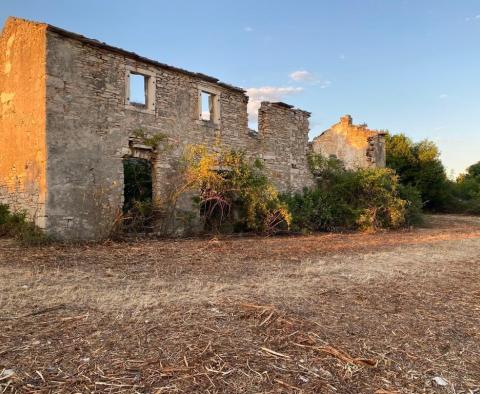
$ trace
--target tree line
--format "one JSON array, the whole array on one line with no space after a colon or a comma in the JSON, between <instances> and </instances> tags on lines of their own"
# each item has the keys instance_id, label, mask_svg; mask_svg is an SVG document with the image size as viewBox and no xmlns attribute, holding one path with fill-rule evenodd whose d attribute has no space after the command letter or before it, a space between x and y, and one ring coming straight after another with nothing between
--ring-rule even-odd
<instances>
[{"instance_id":1,"label":"tree line","mask_svg":"<svg viewBox=\"0 0 480 394\"><path fill-rule=\"evenodd\" d=\"M438 148L432 141L426 140L414 142L403 134L386 134L386 165L395 171L399 178L399 182L417 190L420 194L424 209L431 212L480 214L480 161L468 167L465 173L460 175L455 179L449 179L444 166L440 158L440 152Z\"/></svg>"}]
</instances>

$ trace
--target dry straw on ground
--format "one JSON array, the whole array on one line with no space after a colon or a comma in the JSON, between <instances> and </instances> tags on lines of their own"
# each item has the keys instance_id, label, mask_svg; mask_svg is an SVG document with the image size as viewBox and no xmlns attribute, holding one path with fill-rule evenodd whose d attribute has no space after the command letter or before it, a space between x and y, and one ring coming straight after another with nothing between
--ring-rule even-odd
<instances>
[{"instance_id":1,"label":"dry straw on ground","mask_svg":"<svg viewBox=\"0 0 480 394\"><path fill-rule=\"evenodd\" d=\"M170 393L458 393L478 393L480 389L480 287L480 219L464 217L437 217L431 219L431 228L402 232L371 234L330 234L295 237L261 238L253 237L204 240L175 240L71 246L51 246L23 249L9 243L0 245L0 392L47 393L51 392Z\"/></svg>"}]
</instances>

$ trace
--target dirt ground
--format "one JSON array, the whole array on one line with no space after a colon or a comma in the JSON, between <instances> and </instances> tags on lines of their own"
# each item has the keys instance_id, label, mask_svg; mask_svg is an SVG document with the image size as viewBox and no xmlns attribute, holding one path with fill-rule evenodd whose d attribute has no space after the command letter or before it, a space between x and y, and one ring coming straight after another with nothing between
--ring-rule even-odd
<instances>
[{"instance_id":1,"label":"dirt ground","mask_svg":"<svg viewBox=\"0 0 480 394\"><path fill-rule=\"evenodd\" d=\"M480 218L453 216L431 216L427 227L408 231L367 234L322 234L288 237L237 237L177 240L145 240L136 242L23 248L7 241L0 241L0 392L45 393L49 392L178 393L480 393Z\"/></svg>"}]
</instances>

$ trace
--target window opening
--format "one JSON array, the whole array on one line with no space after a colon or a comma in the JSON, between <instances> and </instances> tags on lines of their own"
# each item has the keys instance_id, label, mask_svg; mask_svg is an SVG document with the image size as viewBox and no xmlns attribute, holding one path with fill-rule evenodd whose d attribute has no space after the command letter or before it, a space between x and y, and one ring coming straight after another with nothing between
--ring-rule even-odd
<instances>
[{"instance_id":1,"label":"window opening","mask_svg":"<svg viewBox=\"0 0 480 394\"><path fill-rule=\"evenodd\" d=\"M209 121L213 121L214 119L214 100L215 96L213 94L206 92L202 91L201 94L201 106L200 119L202 120Z\"/></svg>"},{"instance_id":2,"label":"window opening","mask_svg":"<svg viewBox=\"0 0 480 394\"><path fill-rule=\"evenodd\" d=\"M140 74L130 73L129 76L129 103L133 105L141 106L146 107L147 105L147 87L148 77L144 75Z\"/></svg>"}]
</instances>

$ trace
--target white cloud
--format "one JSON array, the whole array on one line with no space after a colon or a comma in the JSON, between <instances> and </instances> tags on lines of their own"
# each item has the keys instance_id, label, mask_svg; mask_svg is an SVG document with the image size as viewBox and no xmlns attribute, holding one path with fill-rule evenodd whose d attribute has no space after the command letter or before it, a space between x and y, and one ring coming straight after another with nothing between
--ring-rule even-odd
<instances>
[{"instance_id":1,"label":"white cloud","mask_svg":"<svg viewBox=\"0 0 480 394\"><path fill-rule=\"evenodd\" d=\"M312 82L316 80L316 78L311 72L304 70L298 70L293 72L289 75L291 79L297 82Z\"/></svg>"},{"instance_id":2,"label":"white cloud","mask_svg":"<svg viewBox=\"0 0 480 394\"><path fill-rule=\"evenodd\" d=\"M438 96L440 97L438 98L443 99L447 99L449 96L446 94L442 94Z\"/></svg>"},{"instance_id":3,"label":"white cloud","mask_svg":"<svg viewBox=\"0 0 480 394\"><path fill-rule=\"evenodd\" d=\"M275 102L281 101L285 99L285 97L300 93L304 90L300 87L274 87L264 86L266 87L252 88L248 88L246 93L249 97L248 107L247 108L250 122L256 122L258 119L258 111L260 107L262 101L266 101Z\"/></svg>"},{"instance_id":4,"label":"white cloud","mask_svg":"<svg viewBox=\"0 0 480 394\"><path fill-rule=\"evenodd\" d=\"M252 32L255 30L251 27L249 26L245 26L243 30L248 33Z\"/></svg>"},{"instance_id":5,"label":"white cloud","mask_svg":"<svg viewBox=\"0 0 480 394\"><path fill-rule=\"evenodd\" d=\"M340 54L339 57L340 60L345 60L346 58L345 54Z\"/></svg>"},{"instance_id":6,"label":"white cloud","mask_svg":"<svg viewBox=\"0 0 480 394\"><path fill-rule=\"evenodd\" d=\"M326 88L331 84L331 81L327 80L322 80L316 77L315 74L305 70L298 70L289 74L289 76L293 81L298 82L309 83L315 85L319 85L321 89Z\"/></svg>"}]
</instances>

